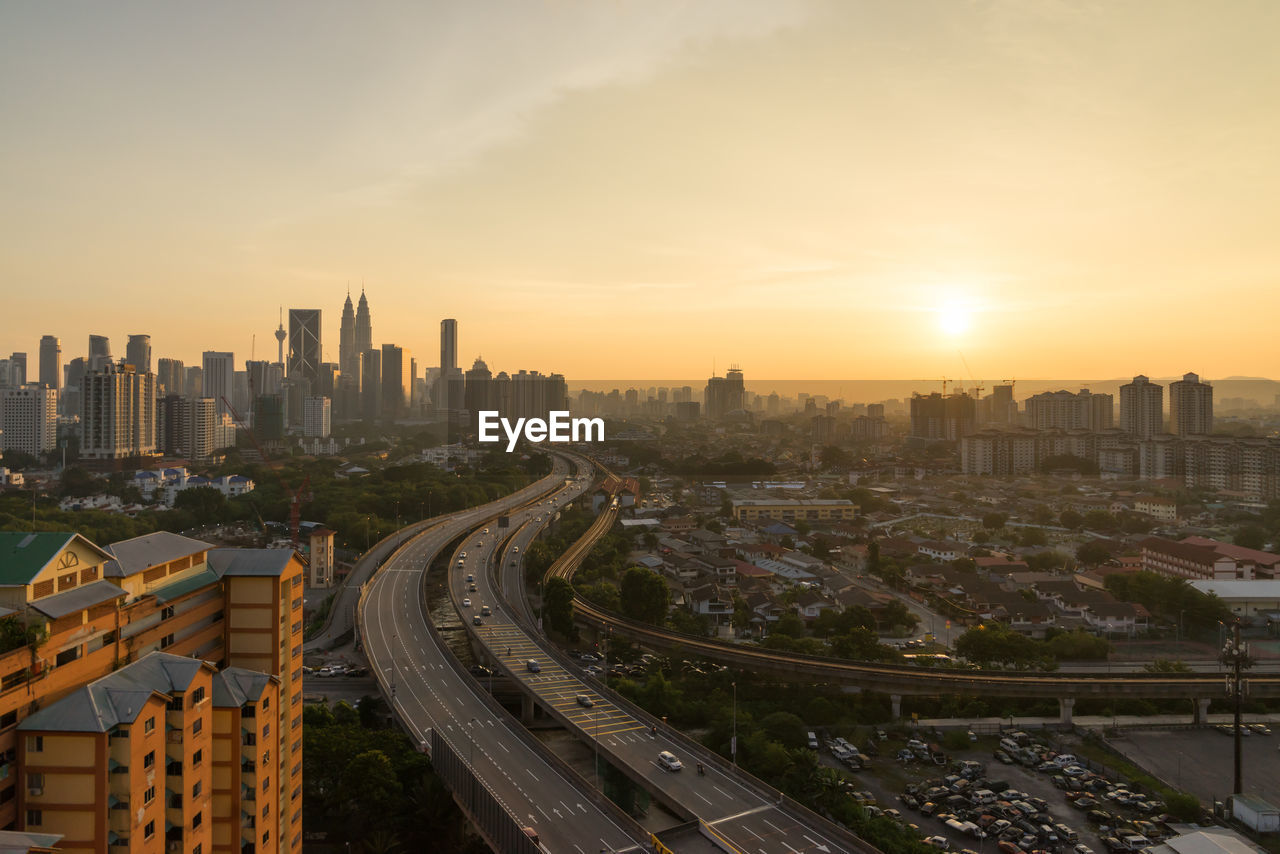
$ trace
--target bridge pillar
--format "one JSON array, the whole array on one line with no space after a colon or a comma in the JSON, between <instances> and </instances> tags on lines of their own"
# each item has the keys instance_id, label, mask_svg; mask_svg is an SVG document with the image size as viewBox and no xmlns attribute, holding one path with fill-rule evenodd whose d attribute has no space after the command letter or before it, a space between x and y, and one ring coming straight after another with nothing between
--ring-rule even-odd
<instances>
[{"instance_id":1,"label":"bridge pillar","mask_svg":"<svg viewBox=\"0 0 1280 854\"><path fill-rule=\"evenodd\" d=\"M523 724L527 726L533 724L535 715L535 708L533 698L525 693L521 693L521 720Z\"/></svg>"},{"instance_id":2,"label":"bridge pillar","mask_svg":"<svg viewBox=\"0 0 1280 854\"><path fill-rule=\"evenodd\" d=\"M902 696L898 694L890 695L892 712L891 713L892 720L898 720L901 716L901 706Z\"/></svg>"},{"instance_id":3,"label":"bridge pillar","mask_svg":"<svg viewBox=\"0 0 1280 854\"><path fill-rule=\"evenodd\" d=\"M1195 715L1194 724L1208 724L1209 707L1212 699L1207 698L1199 698L1194 701L1196 705L1194 711Z\"/></svg>"},{"instance_id":4,"label":"bridge pillar","mask_svg":"<svg viewBox=\"0 0 1280 854\"><path fill-rule=\"evenodd\" d=\"M1059 698L1060 714L1060 723L1067 726L1072 725L1072 716L1075 699L1069 697L1065 698Z\"/></svg>"}]
</instances>

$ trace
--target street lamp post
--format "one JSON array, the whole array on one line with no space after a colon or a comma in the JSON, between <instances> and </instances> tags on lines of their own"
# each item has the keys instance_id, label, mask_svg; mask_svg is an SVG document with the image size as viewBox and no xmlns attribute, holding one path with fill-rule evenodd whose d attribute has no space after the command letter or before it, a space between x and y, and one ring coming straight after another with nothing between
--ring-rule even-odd
<instances>
[{"instance_id":1,"label":"street lamp post","mask_svg":"<svg viewBox=\"0 0 1280 854\"><path fill-rule=\"evenodd\" d=\"M1241 729L1242 697L1247 688L1247 681L1242 679L1242 671L1251 667L1254 663L1249 654L1248 645L1241 642L1240 635L1241 623L1237 620L1233 625L1233 634L1231 639L1223 646L1220 661L1231 669L1226 684L1227 694L1234 697L1234 783L1233 794L1238 795L1243 793L1242 778Z\"/></svg>"},{"instance_id":2,"label":"street lamp post","mask_svg":"<svg viewBox=\"0 0 1280 854\"><path fill-rule=\"evenodd\" d=\"M736 681L732 683L733 694L732 717L731 752L731 759L732 763L736 768Z\"/></svg>"}]
</instances>

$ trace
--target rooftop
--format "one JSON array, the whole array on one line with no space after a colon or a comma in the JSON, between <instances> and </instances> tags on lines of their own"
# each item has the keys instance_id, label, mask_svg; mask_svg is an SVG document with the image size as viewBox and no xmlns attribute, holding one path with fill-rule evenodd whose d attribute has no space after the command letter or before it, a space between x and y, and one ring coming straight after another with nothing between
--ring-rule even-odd
<instances>
[{"instance_id":1,"label":"rooftop","mask_svg":"<svg viewBox=\"0 0 1280 854\"><path fill-rule=\"evenodd\" d=\"M105 573L106 577L128 577L155 566L161 565L180 558L206 551L211 548L210 544L167 531L158 531L153 533L111 544L105 548L115 560L108 563Z\"/></svg>"},{"instance_id":2,"label":"rooftop","mask_svg":"<svg viewBox=\"0 0 1280 854\"><path fill-rule=\"evenodd\" d=\"M153 652L143 658L90 683L60 700L35 712L19 724L20 731L107 732L116 726L132 724L141 712L149 698L157 693L165 695L188 688L201 668L213 669L212 665L193 659L161 652Z\"/></svg>"},{"instance_id":3,"label":"rooftop","mask_svg":"<svg viewBox=\"0 0 1280 854\"><path fill-rule=\"evenodd\" d=\"M70 532L6 532L0 532L0 586L19 586L29 584L51 560L74 541L78 540L85 546L99 553L104 560L112 556L78 534Z\"/></svg>"}]
</instances>

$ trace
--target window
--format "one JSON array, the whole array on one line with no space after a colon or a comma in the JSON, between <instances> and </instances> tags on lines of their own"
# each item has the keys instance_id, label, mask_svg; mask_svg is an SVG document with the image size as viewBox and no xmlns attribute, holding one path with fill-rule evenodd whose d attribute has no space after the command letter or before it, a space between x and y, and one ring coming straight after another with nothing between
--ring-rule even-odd
<instances>
[{"instance_id":1,"label":"window","mask_svg":"<svg viewBox=\"0 0 1280 854\"><path fill-rule=\"evenodd\" d=\"M155 763L155 751L149 751L144 758L144 769L149 769L154 767Z\"/></svg>"},{"instance_id":2,"label":"window","mask_svg":"<svg viewBox=\"0 0 1280 854\"><path fill-rule=\"evenodd\" d=\"M144 724L144 733L151 733L155 728L155 717L153 716L147 719Z\"/></svg>"},{"instance_id":3,"label":"window","mask_svg":"<svg viewBox=\"0 0 1280 854\"><path fill-rule=\"evenodd\" d=\"M112 645L116 639L116 634L114 630L105 633L101 638L100 643L103 648Z\"/></svg>"},{"instance_id":4,"label":"window","mask_svg":"<svg viewBox=\"0 0 1280 854\"><path fill-rule=\"evenodd\" d=\"M192 764L194 766L198 766L202 761L202 750L198 748L193 755Z\"/></svg>"},{"instance_id":5,"label":"window","mask_svg":"<svg viewBox=\"0 0 1280 854\"><path fill-rule=\"evenodd\" d=\"M5 729L16 724L17 722L17 714L16 709L0 716L0 729Z\"/></svg>"},{"instance_id":6,"label":"window","mask_svg":"<svg viewBox=\"0 0 1280 854\"><path fill-rule=\"evenodd\" d=\"M174 644L174 634L171 633L161 638L160 648L164 649Z\"/></svg>"},{"instance_id":7,"label":"window","mask_svg":"<svg viewBox=\"0 0 1280 854\"><path fill-rule=\"evenodd\" d=\"M192 850L192 854L202 854L202 844L196 844Z\"/></svg>"},{"instance_id":8,"label":"window","mask_svg":"<svg viewBox=\"0 0 1280 854\"><path fill-rule=\"evenodd\" d=\"M261 708L264 710L270 709L270 697L263 697L261 704Z\"/></svg>"},{"instance_id":9,"label":"window","mask_svg":"<svg viewBox=\"0 0 1280 854\"><path fill-rule=\"evenodd\" d=\"M27 737L27 752L43 752L43 736L37 735Z\"/></svg>"},{"instance_id":10,"label":"window","mask_svg":"<svg viewBox=\"0 0 1280 854\"><path fill-rule=\"evenodd\" d=\"M36 810L28 809L26 812L26 819L25 823L28 828L30 827L42 825L42 810Z\"/></svg>"},{"instance_id":11,"label":"window","mask_svg":"<svg viewBox=\"0 0 1280 854\"><path fill-rule=\"evenodd\" d=\"M27 786L29 790L38 790L43 791L44 783L43 773L37 772L29 772L27 775Z\"/></svg>"},{"instance_id":12,"label":"window","mask_svg":"<svg viewBox=\"0 0 1280 854\"><path fill-rule=\"evenodd\" d=\"M206 693L204 687L197 687L192 693L192 699L191 704L193 707L202 702L205 698Z\"/></svg>"},{"instance_id":13,"label":"window","mask_svg":"<svg viewBox=\"0 0 1280 854\"><path fill-rule=\"evenodd\" d=\"M144 793L144 804L150 804L155 799L156 791L155 787L153 786L146 789Z\"/></svg>"},{"instance_id":14,"label":"window","mask_svg":"<svg viewBox=\"0 0 1280 854\"><path fill-rule=\"evenodd\" d=\"M262 837L262 841L263 847L267 845L269 838L269 830L264 832Z\"/></svg>"},{"instance_id":15,"label":"window","mask_svg":"<svg viewBox=\"0 0 1280 854\"><path fill-rule=\"evenodd\" d=\"M144 838L149 839L153 837L155 833L155 822L154 820L147 823L144 829Z\"/></svg>"},{"instance_id":16,"label":"window","mask_svg":"<svg viewBox=\"0 0 1280 854\"><path fill-rule=\"evenodd\" d=\"M262 732L262 736L265 738L269 736L270 728L270 724L268 723L264 725Z\"/></svg>"},{"instance_id":17,"label":"window","mask_svg":"<svg viewBox=\"0 0 1280 854\"><path fill-rule=\"evenodd\" d=\"M265 750L262 755L262 762L264 766L270 763L270 750Z\"/></svg>"},{"instance_id":18,"label":"window","mask_svg":"<svg viewBox=\"0 0 1280 854\"><path fill-rule=\"evenodd\" d=\"M262 785L262 789L263 793L267 793L269 791L270 783L270 776L264 776Z\"/></svg>"},{"instance_id":19,"label":"window","mask_svg":"<svg viewBox=\"0 0 1280 854\"><path fill-rule=\"evenodd\" d=\"M202 790L202 781L196 781L192 787L192 800L198 798Z\"/></svg>"},{"instance_id":20,"label":"window","mask_svg":"<svg viewBox=\"0 0 1280 854\"><path fill-rule=\"evenodd\" d=\"M202 820L202 812L197 812L194 816L192 820L192 830L201 826Z\"/></svg>"},{"instance_id":21,"label":"window","mask_svg":"<svg viewBox=\"0 0 1280 854\"><path fill-rule=\"evenodd\" d=\"M78 645L60 652L55 659L55 666L62 666L72 662L78 659L80 654L80 648Z\"/></svg>"},{"instance_id":22,"label":"window","mask_svg":"<svg viewBox=\"0 0 1280 854\"><path fill-rule=\"evenodd\" d=\"M269 815L269 803L265 804L262 810L262 818L267 819Z\"/></svg>"},{"instance_id":23,"label":"window","mask_svg":"<svg viewBox=\"0 0 1280 854\"><path fill-rule=\"evenodd\" d=\"M171 619L174 615L174 606L170 605L165 607L161 610L161 619Z\"/></svg>"},{"instance_id":24,"label":"window","mask_svg":"<svg viewBox=\"0 0 1280 854\"><path fill-rule=\"evenodd\" d=\"M203 719L197 718L194 722L192 727L192 731L193 735L200 733L202 730L203 723Z\"/></svg>"}]
</instances>

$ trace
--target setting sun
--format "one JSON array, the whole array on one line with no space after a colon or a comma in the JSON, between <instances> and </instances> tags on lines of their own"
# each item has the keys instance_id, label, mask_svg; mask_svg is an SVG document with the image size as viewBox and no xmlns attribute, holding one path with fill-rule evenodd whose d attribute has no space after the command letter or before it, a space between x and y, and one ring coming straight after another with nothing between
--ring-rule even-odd
<instances>
[{"instance_id":1,"label":"setting sun","mask_svg":"<svg viewBox=\"0 0 1280 854\"><path fill-rule=\"evenodd\" d=\"M971 328L973 319L973 310L967 305L957 300L949 300L939 307L937 311L937 320L939 328L945 333L952 336L957 336L966 332Z\"/></svg>"}]
</instances>

